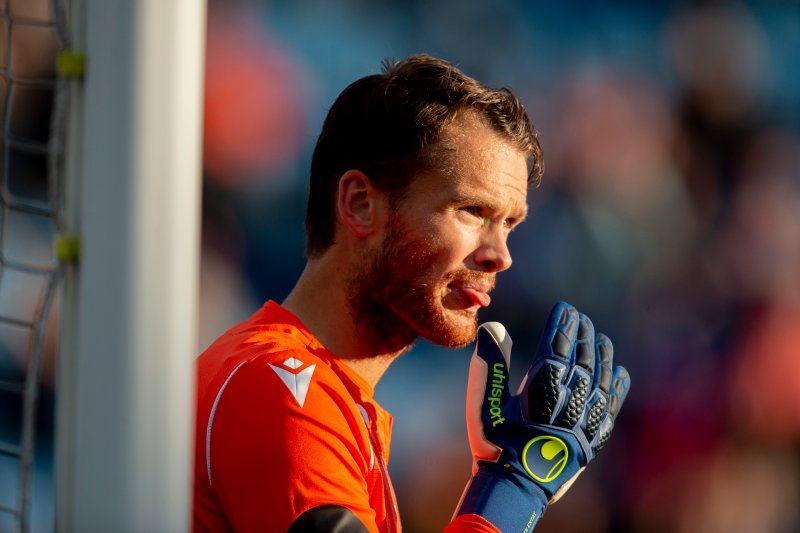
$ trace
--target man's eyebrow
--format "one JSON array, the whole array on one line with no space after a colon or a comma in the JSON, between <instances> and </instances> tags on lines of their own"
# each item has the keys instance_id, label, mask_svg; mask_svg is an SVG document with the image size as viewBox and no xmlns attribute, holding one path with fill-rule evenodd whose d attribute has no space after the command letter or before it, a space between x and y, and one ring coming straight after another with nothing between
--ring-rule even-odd
<instances>
[{"instance_id":1,"label":"man's eyebrow","mask_svg":"<svg viewBox=\"0 0 800 533\"><path fill-rule=\"evenodd\" d=\"M491 196L488 197L468 192L457 192L453 198L452 203L457 204L473 204L483 206L493 210L501 210L499 203L495 202ZM526 202L521 209L512 211L512 218L514 218L519 222L520 222L527 218L529 208Z\"/></svg>"},{"instance_id":2,"label":"man's eyebrow","mask_svg":"<svg viewBox=\"0 0 800 533\"><path fill-rule=\"evenodd\" d=\"M456 192L452 199L452 203L457 204L473 204L492 208L496 208L497 204L489 197L474 193L468 192Z\"/></svg>"},{"instance_id":3,"label":"man's eyebrow","mask_svg":"<svg viewBox=\"0 0 800 533\"><path fill-rule=\"evenodd\" d=\"M528 205L526 204L520 211L516 211L516 216L508 217L514 219L514 225L517 225L521 223L526 220L528 213Z\"/></svg>"}]
</instances>

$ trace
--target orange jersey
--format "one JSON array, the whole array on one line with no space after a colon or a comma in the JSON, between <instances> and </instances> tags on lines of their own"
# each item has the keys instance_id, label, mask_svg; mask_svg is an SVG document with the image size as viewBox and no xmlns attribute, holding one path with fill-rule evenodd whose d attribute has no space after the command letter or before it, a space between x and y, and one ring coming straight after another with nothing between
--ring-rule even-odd
<instances>
[{"instance_id":1,"label":"orange jersey","mask_svg":"<svg viewBox=\"0 0 800 533\"><path fill-rule=\"evenodd\" d=\"M353 512L371 533L401 531L394 496L385 464L388 457L392 418L373 399L373 388L349 367L324 348L296 317L274 302L268 302L250 318L222 335L198 359L193 531L285 532L304 511L323 505L343 506Z\"/></svg>"}]
</instances>

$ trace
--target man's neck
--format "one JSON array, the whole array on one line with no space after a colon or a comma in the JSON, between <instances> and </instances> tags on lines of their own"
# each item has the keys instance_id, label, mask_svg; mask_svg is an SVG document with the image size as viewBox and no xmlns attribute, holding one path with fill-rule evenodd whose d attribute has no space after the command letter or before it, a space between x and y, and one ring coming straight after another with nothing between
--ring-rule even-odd
<instances>
[{"instance_id":1,"label":"man's neck","mask_svg":"<svg viewBox=\"0 0 800 533\"><path fill-rule=\"evenodd\" d=\"M360 334L351 312L348 299L345 273L324 263L333 262L331 257L324 256L309 262L294 288L282 303L283 307L295 315L327 349L355 370L369 383L374 387L393 361L410 349L410 344L395 351L385 351L365 343L365 336Z\"/></svg>"}]
</instances>

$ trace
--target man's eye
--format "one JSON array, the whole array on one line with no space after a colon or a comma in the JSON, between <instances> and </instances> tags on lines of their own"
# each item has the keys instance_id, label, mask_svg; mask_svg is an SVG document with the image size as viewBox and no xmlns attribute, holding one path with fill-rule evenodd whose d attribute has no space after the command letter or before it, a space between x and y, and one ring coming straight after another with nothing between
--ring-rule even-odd
<instances>
[{"instance_id":1,"label":"man's eye","mask_svg":"<svg viewBox=\"0 0 800 533\"><path fill-rule=\"evenodd\" d=\"M480 207L478 206L468 206L463 208L462 209L462 210L474 216L479 217L481 216L482 211Z\"/></svg>"}]
</instances>

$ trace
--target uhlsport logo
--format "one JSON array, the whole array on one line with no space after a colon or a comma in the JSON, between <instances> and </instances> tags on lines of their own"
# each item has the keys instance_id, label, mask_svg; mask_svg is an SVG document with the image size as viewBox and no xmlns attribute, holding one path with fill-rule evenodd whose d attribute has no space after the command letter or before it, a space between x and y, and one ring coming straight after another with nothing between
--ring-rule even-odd
<instances>
[{"instance_id":1,"label":"uhlsport logo","mask_svg":"<svg viewBox=\"0 0 800 533\"><path fill-rule=\"evenodd\" d=\"M553 481L560 475L567 463L569 453L566 444L560 439L556 437L543 435L530 440L523 449L522 460L524 468L535 480L545 483Z\"/></svg>"},{"instance_id":2,"label":"uhlsport logo","mask_svg":"<svg viewBox=\"0 0 800 533\"><path fill-rule=\"evenodd\" d=\"M491 388L487 397L493 428L502 423L506 420L502 417L501 399L505 389L505 382L508 377L506 374L506 366L502 363L495 363L493 367L493 372Z\"/></svg>"}]
</instances>

